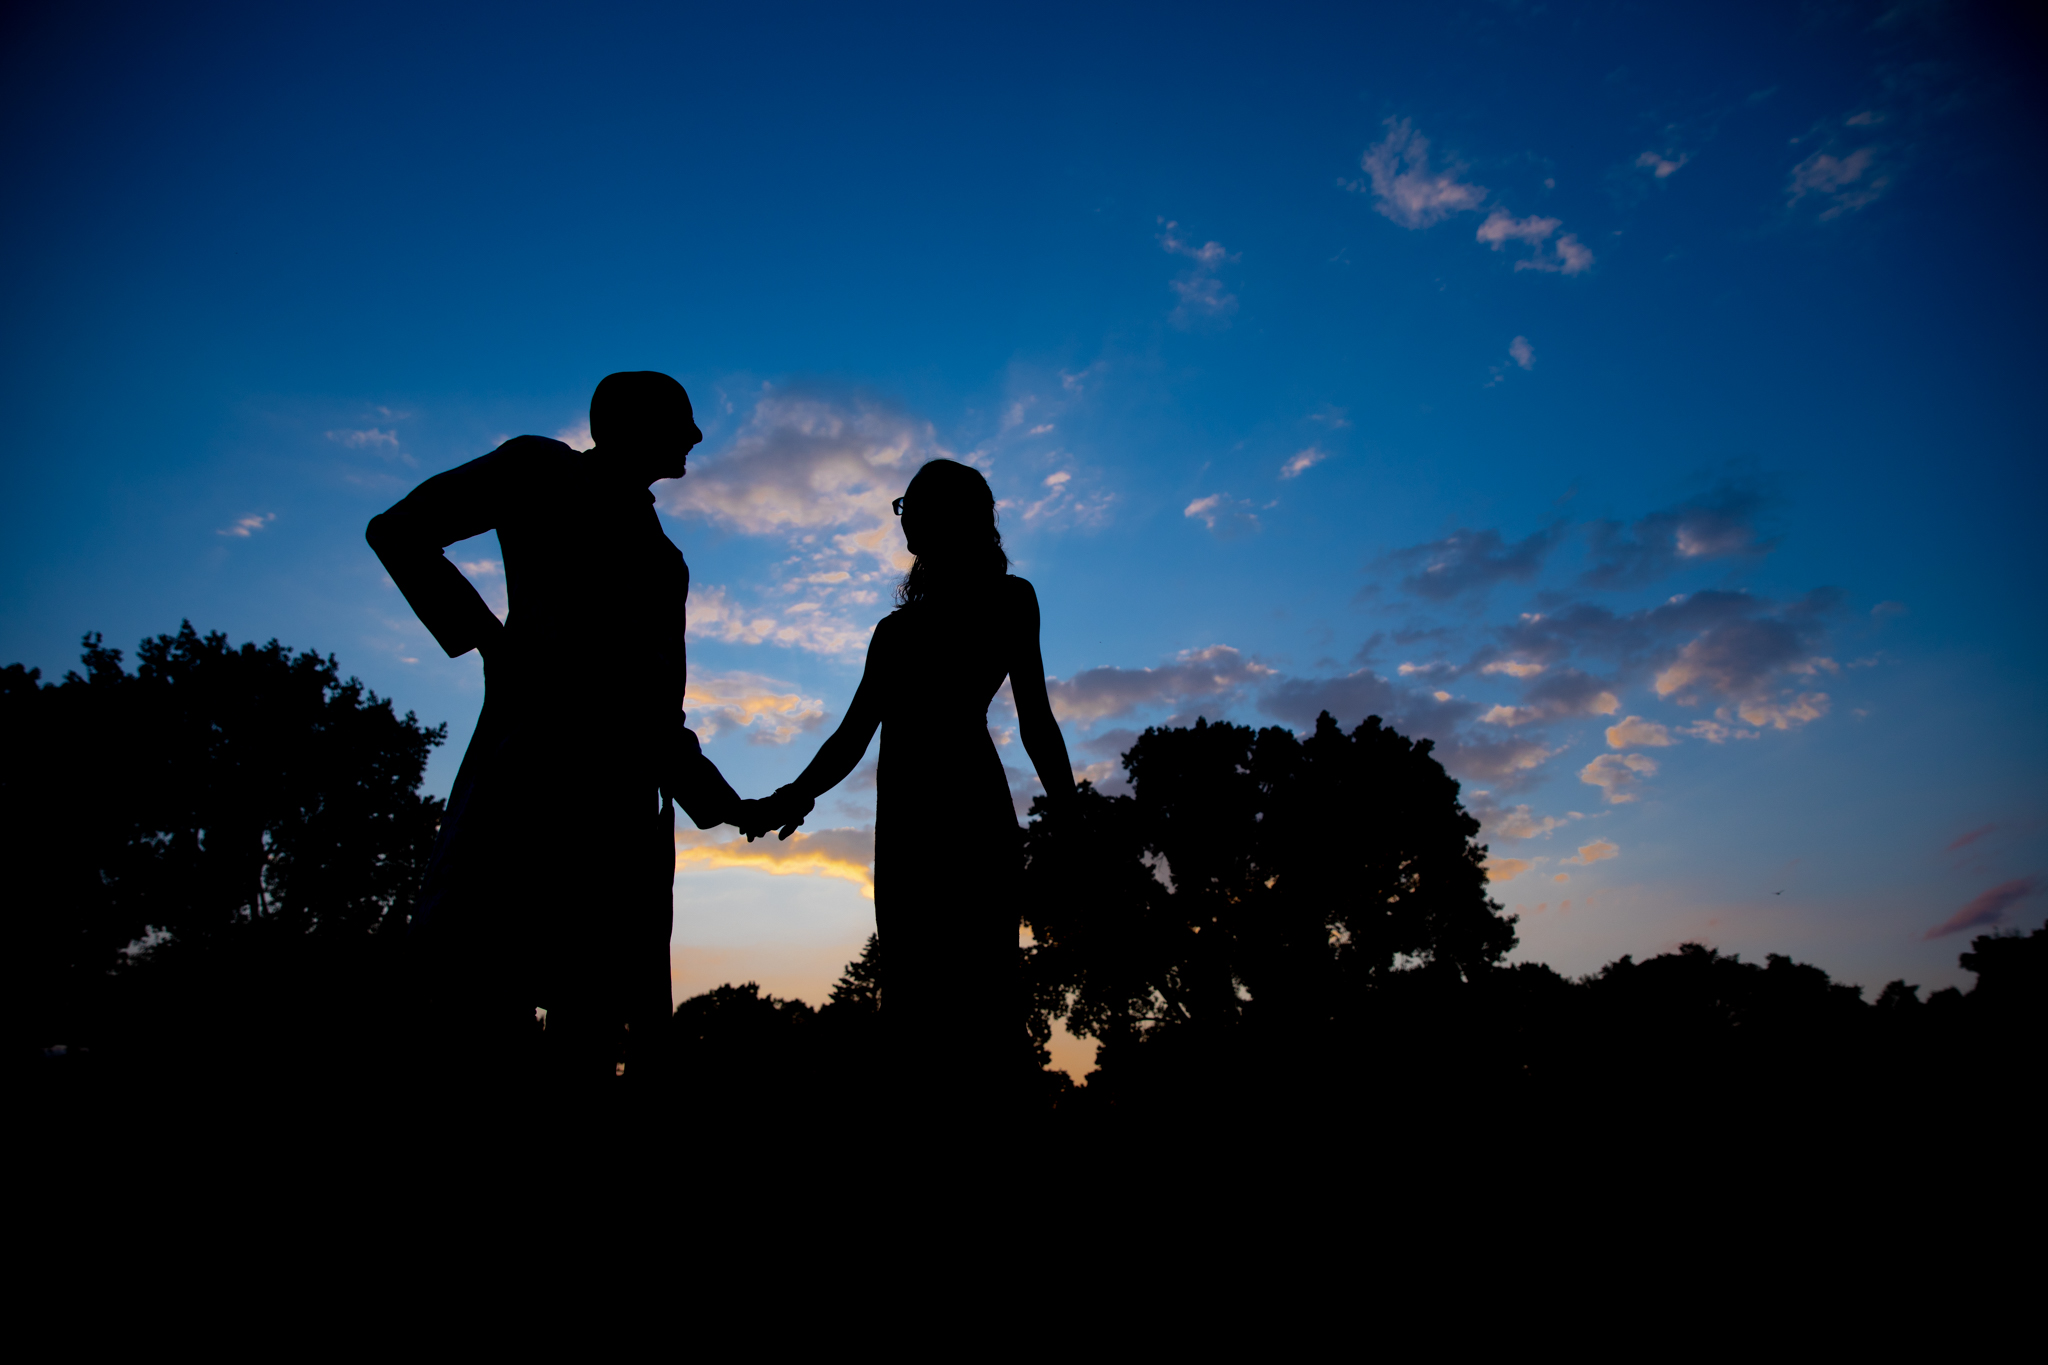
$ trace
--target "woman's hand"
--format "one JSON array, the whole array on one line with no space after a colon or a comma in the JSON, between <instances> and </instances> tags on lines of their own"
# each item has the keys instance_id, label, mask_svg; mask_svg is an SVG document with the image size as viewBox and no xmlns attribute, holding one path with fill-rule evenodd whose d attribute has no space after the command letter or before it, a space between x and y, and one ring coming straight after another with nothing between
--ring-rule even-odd
<instances>
[{"instance_id":1,"label":"woman's hand","mask_svg":"<svg viewBox=\"0 0 2048 1365\"><path fill-rule=\"evenodd\" d=\"M779 839L786 840L790 837L814 808L814 800L798 792L794 786L785 786L766 798L741 802L741 813L735 822L750 842L758 838L764 838L769 830L779 828Z\"/></svg>"}]
</instances>

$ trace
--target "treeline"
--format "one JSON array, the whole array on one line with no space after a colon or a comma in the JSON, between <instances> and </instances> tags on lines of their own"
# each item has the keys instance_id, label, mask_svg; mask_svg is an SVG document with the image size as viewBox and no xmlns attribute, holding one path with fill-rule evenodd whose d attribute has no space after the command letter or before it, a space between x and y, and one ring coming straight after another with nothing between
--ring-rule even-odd
<instances>
[{"instance_id":1,"label":"treeline","mask_svg":"<svg viewBox=\"0 0 2048 1365\"><path fill-rule=\"evenodd\" d=\"M1340 1118L1408 1102L1467 1110L1535 1105L1585 1115L1616 1106L1712 1102L1727 1113L1856 1114L1897 1104L1902 1094L1957 1094L2000 1105L2041 1078L2037 1042L2048 1003L2048 933L1979 936L1960 960L1978 979L1970 993L1891 982L1874 997L1780 954L1758 964L1697 944L1572 980L1539 963L1504 963L1517 942L1513 922L1487 894L1479 829L1426 741L1410 741L1371 717L1348 733L1325 713L1309 736L1223 724L1146 730L1123 759L1133 792L1110 798L1087 786L1064 813L1035 802L1028 827L1020 1071L1041 1104L1082 1113L1313 1112ZM843 1061L884 980L872 941L821 1011L730 985L684 1002L676 1014L684 1083L752 1098L793 1093ZM1044 1068L1053 1022L1098 1044L1097 1066L1078 1091Z\"/></svg>"},{"instance_id":2,"label":"treeline","mask_svg":"<svg viewBox=\"0 0 2048 1365\"><path fill-rule=\"evenodd\" d=\"M1088 786L1063 812L1035 804L1028 828L1018 989L1020 1093L1045 1114L1259 1113L1532 1104L1577 1107L1682 1097L1862 1110L1931 1088L2000 1095L2039 1078L2037 1047L2048 990L2048 933L1978 937L1961 961L1978 979L1969 993L1890 983L1874 998L1780 955L1755 964L1696 944L1573 981L1539 964L1510 964L1515 922L1488 896L1478 827L1426 741L1410 741L1372 717L1347 732L1326 714L1308 736L1216 723L1147 731L1124 757L1132 794L1110 798ZM137 669L88 636L81 671L52 684L17 664L0 672L0 726L10 755L0 780L8 865L15 873L5 970L11 1053L39 1073L147 1079L206 1076L248 1084L380 1085L406 1058L404 930L440 810L417 792L428 754L444 737L341 675L333 658L199 635L189 624L142 644ZM819 1009L732 984L682 1002L669 1025L673 1084L695 1100L795 1111L880 1093L876 1057L887 964L872 941ZM1045 1064L1054 1023L1099 1044L1097 1068L1079 1088Z\"/></svg>"}]
</instances>

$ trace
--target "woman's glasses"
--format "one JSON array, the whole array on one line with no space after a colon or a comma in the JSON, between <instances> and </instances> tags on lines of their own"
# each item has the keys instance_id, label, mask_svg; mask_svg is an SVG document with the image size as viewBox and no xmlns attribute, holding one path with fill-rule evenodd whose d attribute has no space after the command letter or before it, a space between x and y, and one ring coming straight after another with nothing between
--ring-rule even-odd
<instances>
[{"instance_id":1,"label":"woman's glasses","mask_svg":"<svg viewBox=\"0 0 2048 1365\"><path fill-rule=\"evenodd\" d=\"M895 515L899 517L904 514L905 497L896 497L892 503L892 510Z\"/></svg>"}]
</instances>

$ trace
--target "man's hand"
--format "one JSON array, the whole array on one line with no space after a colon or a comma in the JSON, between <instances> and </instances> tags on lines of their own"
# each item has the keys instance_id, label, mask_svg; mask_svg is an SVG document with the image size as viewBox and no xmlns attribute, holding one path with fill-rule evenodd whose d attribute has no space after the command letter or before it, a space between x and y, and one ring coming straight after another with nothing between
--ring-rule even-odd
<instances>
[{"instance_id":1,"label":"man's hand","mask_svg":"<svg viewBox=\"0 0 2048 1365\"><path fill-rule=\"evenodd\" d=\"M786 840L794 833L814 807L814 801L786 785L767 798L742 802L740 816L734 821L750 841L765 836L769 829L779 829L779 839Z\"/></svg>"},{"instance_id":2,"label":"man's hand","mask_svg":"<svg viewBox=\"0 0 2048 1365\"><path fill-rule=\"evenodd\" d=\"M772 815L764 813L767 801L759 799L743 799L731 820L745 835L749 842L764 835L770 829L775 828L776 823Z\"/></svg>"},{"instance_id":3,"label":"man's hand","mask_svg":"<svg viewBox=\"0 0 2048 1365\"><path fill-rule=\"evenodd\" d=\"M487 681L494 671L501 681L508 681L517 670L515 659L515 646L505 626L492 615L492 620L496 628L486 630L478 645L478 651L482 657Z\"/></svg>"}]
</instances>

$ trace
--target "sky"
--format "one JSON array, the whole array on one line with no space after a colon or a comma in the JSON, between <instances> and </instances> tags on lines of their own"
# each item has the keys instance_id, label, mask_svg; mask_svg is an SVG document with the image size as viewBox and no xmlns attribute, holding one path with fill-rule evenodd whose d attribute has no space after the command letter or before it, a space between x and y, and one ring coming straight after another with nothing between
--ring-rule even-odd
<instances>
[{"instance_id":1,"label":"sky","mask_svg":"<svg viewBox=\"0 0 2048 1365\"><path fill-rule=\"evenodd\" d=\"M483 696L477 657L443 658L362 542L364 523L422 479L528 432L586 445L588 393L611 370L663 369L688 386L707 436L686 479L656 486L666 529L692 563L690 720L743 795L790 781L843 712L905 556L887 505L925 458L966 459L990 477L1014 568L1038 587L1049 688L1080 774L1121 791L1118 755L1145 726L1217 719L1306 730L1321 710L1431 738L1485 828L1497 899L1520 918L1518 956L1576 974L1698 940L1754 960L1781 951L1863 986L1970 984L1954 960L1974 933L2039 925L2048 906L2042 642L2044 297L2041 28L2002 5L1472 3L1445 6L691 7L678 6L14 7L0 24L8 211L0 393L12 430L0 488L0 659L63 674L90 630L125 648L180 624L337 655L344 671L451 734L427 780L445 793ZM748 846L729 829L678 834L677 995L743 979L816 1003L871 930L872 766L823 801L797 840ZM450 552L502 609L499 547L487 535ZM1035 784L1002 698L990 715L1023 809Z\"/></svg>"}]
</instances>

